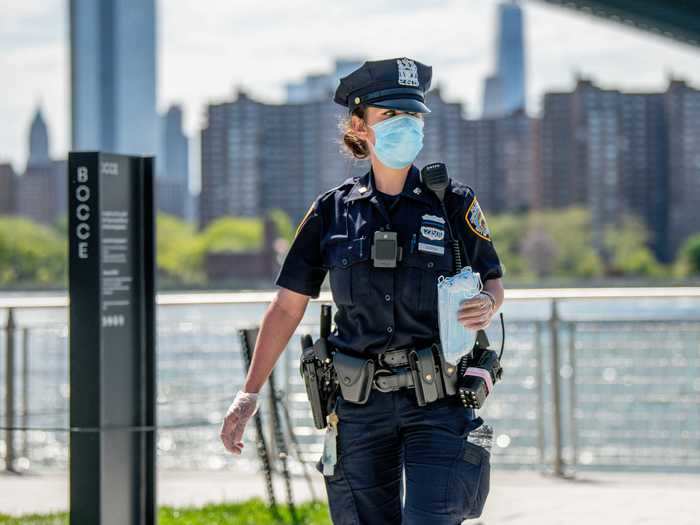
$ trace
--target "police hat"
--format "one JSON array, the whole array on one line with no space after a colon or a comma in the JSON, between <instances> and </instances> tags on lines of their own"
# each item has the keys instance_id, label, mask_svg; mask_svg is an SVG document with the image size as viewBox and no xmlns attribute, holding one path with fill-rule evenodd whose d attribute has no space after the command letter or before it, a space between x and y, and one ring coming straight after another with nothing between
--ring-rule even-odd
<instances>
[{"instance_id":1,"label":"police hat","mask_svg":"<svg viewBox=\"0 0 700 525\"><path fill-rule=\"evenodd\" d=\"M429 113L430 109L425 105L424 96L430 86L433 67L405 57L374 61L365 61L362 66L341 79L334 96L334 102L346 107L352 112L357 105L364 104L385 108L389 108L412 112Z\"/></svg>"}]
</instances>

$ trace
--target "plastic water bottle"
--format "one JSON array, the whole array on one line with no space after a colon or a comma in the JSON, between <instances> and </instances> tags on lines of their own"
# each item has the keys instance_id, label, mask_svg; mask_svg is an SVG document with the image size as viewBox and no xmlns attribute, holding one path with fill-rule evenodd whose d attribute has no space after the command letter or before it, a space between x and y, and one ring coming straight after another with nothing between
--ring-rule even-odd
<instances>
[{"instance_id":1,"label":"plastic water bottle","mask_svg":"<svg viewBox=\"0 0 700 525\"><path fill-rule=\"evenodd\" d=\"M493 430L492 426L484 423L477 428L468 433L467 440L472 443L480 446L486 449L487 451L491 451L493 436Z\"/></svg>"}]
</instances>

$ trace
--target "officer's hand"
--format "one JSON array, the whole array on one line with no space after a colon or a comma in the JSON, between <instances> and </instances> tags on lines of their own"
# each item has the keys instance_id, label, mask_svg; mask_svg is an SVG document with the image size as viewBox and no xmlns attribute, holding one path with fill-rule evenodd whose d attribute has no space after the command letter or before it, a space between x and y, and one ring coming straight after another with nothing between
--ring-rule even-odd
<instances>
[{"instance_id":1,"label":"officer's hand","mask_svg":"<svg viewBox=\"0 0 700 525\"><path fill-rule=\"evenodd\" d=\"M258 411L258 393L250 393L239 390L236 395L225 416L220 431L220 437L226 449L234 454L240 455L243 447L242 438L246 423Z\"/></svg>"},{"instance_id":2,"label":"officer's hand","mask_svg":"<svg viewBox=\"0 0 700 525\"><path fill-rule=\"evenodd\" d=\"M459 322L466 328L474 330L484 329L489 325L495 310L493 306L493 302L487 294L480 293L475 296L462 302L457 313Z\"/></svg>"}]
</instances>

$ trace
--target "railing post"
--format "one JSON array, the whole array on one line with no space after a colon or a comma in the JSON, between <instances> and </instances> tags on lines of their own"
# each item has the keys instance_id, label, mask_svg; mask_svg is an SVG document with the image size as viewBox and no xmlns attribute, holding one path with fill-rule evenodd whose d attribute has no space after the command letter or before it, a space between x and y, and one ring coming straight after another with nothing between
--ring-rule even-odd
<instances>
[{"instance_id":1,"label":"railing post","mask_svg":"<svg viewBox=\"0 0 700 525\"><path fill-rule=\"evenodd\" d=\"M576 411L576 367L575 344L575 321L568 322L569 334L569 354L568 358L571 369L570 380L570 394L569 417L570 439L572 451L572 455L570 461L571 471L575 471L577 463L577 444Z\"/></svg>"},{"instance_id":2,"label":"railing post","mask_svg":"<svg viewBox=\"0 0 700 525\"><path fill-rule=\"evenodd\" d=\"M545 433L544 410L544 386L543 357L542 330L541 321L535 321L534 350L536 361L537 393L537 438L540 468L543 468L545 464Z\"/></svg>"},{"instance_id":3,"label":"railing post","mask_svg":"<svg viewBox=\"0 0 700 525\"><path fill-rule=\"evenodd\" d=\"M14 313L13 308L8 308L7 313L7 317L5 329L6 341L5 347L6 351L5 372L6 375L5 382L6 389L5 396L6 431L5 436L6 449L5 460L5 470L12 472L16 472L14 468L15 459L14 442L14 383L15 353L14 341L15 329Z\"/></svg>"},{"instance_id":4,"label":"railing post","mask_svg":"<svg viewBox=\"0 0 700 525\"><path fill-rule=\"evenodd\" d=\"M21 424L22 428L29 428L29 369L29 327L22 327L22 387ZM29 431L23 430L23 437L22 456L29 459Z\"/></svg>"},{"instance_id":5,"label":"railing post","mask_svg":"<svg viewBox=\"0 0 700 525\"><path fill-rule=\"evenodd\" d=\"M557 301L553 298L551 304L551 313L549 321L551 354L551 370L552 392L554 437L554 451L553 470L555 476L563 476L562 447L561 411L560 398L560 374L559 351L559 321L557 305Z\"/></svg>"}]
</instances>

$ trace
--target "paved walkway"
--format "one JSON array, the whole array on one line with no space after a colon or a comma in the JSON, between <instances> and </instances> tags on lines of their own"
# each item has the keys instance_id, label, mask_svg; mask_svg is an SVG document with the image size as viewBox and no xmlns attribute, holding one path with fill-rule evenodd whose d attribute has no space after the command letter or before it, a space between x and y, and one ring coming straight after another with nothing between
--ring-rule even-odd
<instances>
[{"instance_id":1,"label":"paved walkway","mask_svg":"<svg viewBox=\"0 0 700 525\"><path fill-rule=\"evenodd\" d=\"M531 472L496 471L492 472L491 489L482 518L464 523L490 525L510 524L527 525L626 525L631 524L700 525L700 476L678 475L583 473L575 480L561 480ZM186 472L164 471L159 474L158 496L160 504L187 505L201 505L208 502L234 501L255 496L264 496L263 477L228 470L223 472ZM0 477L0 513L16 514L68 509L68 474L34 475L16 476L2 473ZM303 478L295 478L293 490L298 501L310 498L310 491ZM326 498L320 474L316 473L314 485L317 496ZM283 498L283 487L281 483L276 488L278 497Z\"/></svg>"}]
</instances>

